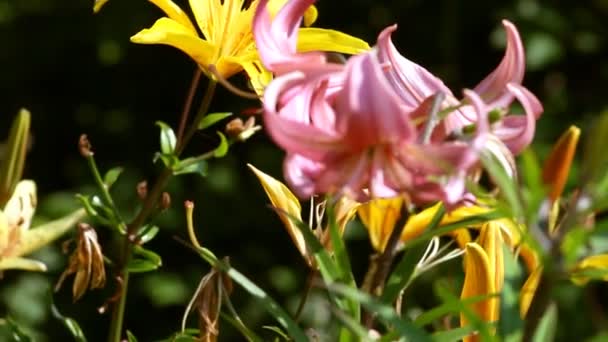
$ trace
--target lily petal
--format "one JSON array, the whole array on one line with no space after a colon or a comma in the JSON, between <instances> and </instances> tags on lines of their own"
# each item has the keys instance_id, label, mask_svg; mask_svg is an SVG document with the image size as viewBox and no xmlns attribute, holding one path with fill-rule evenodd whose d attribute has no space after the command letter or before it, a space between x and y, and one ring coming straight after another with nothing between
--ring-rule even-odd
<instances>
[{"instance_id":1,"label":"lily petal","mask_svg":"<svg viewBox=\"0 0 608 342\"><path fill-rule=\"evenodd\" d=\"M178 22L191 31L193 35L197 35L197 31L193 24L186 13L176 4L170 0L148 0L159 8L170 18Z\"/></svg>"},{"instance_id":2,"label":"lily petal","mask_svg":"<svg viewBox=\"0 0 608 342\"><path fill-rule=\"evenodd\" d=\"M371 243L374 249L380 252L384 251L387 242L401 214L404 203L402 196L389 199L375 199L361 204L357 210L359 217L364 225L367 229Z\"/></svg>"},{"instance_id":3,"label":"lily petal","mask_svg":"<svg viewBox=\"0 0 608 342\"><path fill-rule=\"evenodd\" d=\"M200 65L206 68L212 61L212 59L217 50L217 47L202 39L191 32L189 28L178 22L172 19L164 17L157 20L151 28L142 30L130 38L131 42L142 44L162 44L176 47L191 57Z\"/></svg>"},{"instance_id":4,"label":"lily petal","mask_svg":"<svg viewBox=\"0 0 608 342\"><path fill-rule=\"evenodd\" d=\"M24 232L19 243L12 251L11 256L20 256L27 255L39 249L57 239L72 229L86 214L83 208L75 211L60 218L32 228Z\"/></svg>"},{"instance_id":5,"label":"lily petal","mask_svg":"<svg viewBox=\"0 0 608 342\"><path fill-rule=\"evenodd\" d=\"M392 43L391 34L397 29L397 25L393 25L384 29L378 37L377 44L377 52L378 58L381 64L386 66L385 71L386 76L394 90L402 99L404 103L410 109L415 108L428 97L438 92L442 92L450 96L452 93L444 84L443 82L421 66L407 59L400 54Z\"/></svg>"},{"instance_id":6,"label":"lily petal","mask_svg":"<svg viewBox=\"0 0 608 342\"><path fill-rule=\"evenodd\" d=\"M270 176L257 169L252 164L247 164L257 177L264 189L273 206L281 210L277 212L292 240L294 244L309 265L312 266L313 262L307 250L305 240L300 230L292 220L292 217L301 221L301 206L298 200L292 192L282 183Z\"/></svg>"},{"instance_id":7,"label":"lily petal","mask_svg":"<svg viewBox=\"0 0 608 342\"><path fill-rule=\"evenodd\" d=\"M465 249L465 277L461 297L462 299L479 296L491 295L495 293L495 282L492 267L487 255L483 248L476 243L468 243ZM473 310L479 317L485 321L491 322L495 320L497 302L496 298L489 298L471 304ZM465 315L461 313L460 318L461 326L465 326L469 323ZM463 339L466 342L479 340L479 336L470 336Z\"/></svg>"},{"instance_id":8,"label":"lily petal","mask_svg":"<svg viewBox=\"0 0 608 342\"><path fill-rule=\"evenodd\" d=\"M556 201L561 195L564 189L573 160L580 135L580 129L575 126L571 126L568 130L562 134L558 141L554 145L550 154L543 166L543 170L542 177L545 184L550 187L549 198L552 202Z\"/></svg>"},{"instance_id":9,"label":"lily petal","mask_svg":"<svg viewBox=\"0 0 608 342\"><path fill-rule=\"evenodd\" d=\"M576 266L572 272L579 272L583 273L586 271L595 271L604 274L598 277L605 281L608 281L608 254L600 254L587 257L580 261ZM588 276L575 274L570 278L574 283L578 285L584 285L592 279Z\"/></svg>"},{"instance_id":10,"label":"lily petal","mask_svg":"<svg viewBox=\"0 0 608 342\"><path fill-rule=\"evenodd\" d=\"M370 49L370 47L368 43L360 39L344 33L334 30L318 28L301 28L298 33L297 46L297 51L301 52L322 51L335 52L354 55L364 52Z\"/></svg>"},{"instance_id":11,"label":"lily petal","mask_svg":"<svg viewBox=\"0 0 608 342\"><path fill-rule=\"evenodd\" d=\"M9 257L0 259L0 271L5 270L13 269L17 269L29 271L46 272L47 268L45 264L39 261L31 259L16 257Z\"/></svg>"},{"instance_id":12,"label":"lily petal","mask_svg":"<svg viewBox=\"0 0 608 342\"><path fill-rule=\"evenodd\" d=\"M494 134L510 149L513 154L518 154L531 143L534 136L536 121L544 109L542 105L535 95L519 84L511 83L507 85L508 91L516 97L523 107L525 112L523 116L519 115L510 115L502 119L501 124L494 130Z\"/></svg>"},{"instance_id":13,"label":"lily petal","mask_svg":"<svg viewBox=\"0 0 608 342\"><path fill-rule=\"evenodd\" d=\"M415 140L415 130L408 117L401 106L399 100L386 81L379 62L374 54L369 53L352 57L346 65L344 87L336 99L336 111L342 113L348 113L348 115L341 115L348 127L348 144L356 149L380 143L393 143L397 141ZM336 124L341 127L341 121Z\"/></svg>"},{"instance_id":14,"label":"lily petal","mask_svg":"<svg viewBox=\"0 0 608 342\"><path fill-rule=\"evenodd\" d=\"M313 65L321 63L325 60L324 56L319 53L296 54L298 28L306 11L314 2L314 0L290 1L272 18L269 9L267 8L268 0L260 0L253 21L253 31L258 51L265 66L270 70L278 74L282 74L286 72L294 69L294 65L302 64L305 65Z\"/></svg>"},{"instance_id":15,"label":"lily petal","mask_svg":"<svg viewBox=\"0 0 608 342\"><path fill-rule=\"evenodd\" d=\"M516 28L511 22L504 20L502 22L507 34L507 45L504 56L498 67L474 88L475 92L479 93L488 104L490 108L503 108L508 106L513 98L513 94L505 91L505 87L510 83L521 84L524 76L525 68L525 55L522 41Z\"/></svg>"},{"instance_id":16,"label":"lily petal","mask_svg":"<svg viewBox=\"0 0 608 342\"><path fill-rule=\"evenodd\" d=\"M502 290L504 282L504 262L502 230L498 222L494 221L491 221L486 223L481 227L478 242L483 248L486 253L487 254L491 269L493 270L492 275L494 279L494 286L495 292L500 293ZM493 314L494 320L498 319L498 303L496 307L497 311Z\"/></svg>"},{"instance_id":17,"label":"lily petal","mask_svg":"<svg viewBox=\"0 0 608 342\"><path fill-rule=\"evenodd\" d=\"M542 267L538 267L532 271L524 283L520 292L520 296L519 300L520 306L520 316L522 319L525 318L533 299L536 291L538 287L542 273Z\"/></svg>"}]
</instances>

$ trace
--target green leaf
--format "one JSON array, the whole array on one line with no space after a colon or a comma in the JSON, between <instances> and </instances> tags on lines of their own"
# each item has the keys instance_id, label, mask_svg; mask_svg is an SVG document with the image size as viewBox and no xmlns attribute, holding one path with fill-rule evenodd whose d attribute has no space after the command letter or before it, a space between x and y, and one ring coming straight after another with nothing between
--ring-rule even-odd
<instances>
[{"instance_id":1,"label":"green leaf","mask_svg":"<svg viewBox=\"0 0 608 342\"><path fill-rule=\"evenodd\" d=\"M229 144L227 139L224 134L218 131L219 132L216 132L220 138L220 144L214 151L214 157L219 158L224 157L227 153L229 148Z\"/></svg>"},{"instance_id":2,"label":"green leaf","mask_svg":"<svg viewBox=\"0 0 608 342\"><path fill-rule=\"evenodd\" d=\"M199 124L198 128L199 130L203 130L228 117L232 115L232 113L228 112L222 112L218 113L212 113L208 114L203 118Z\"/></svg>"},{"instance_id":3,"label":"green leaf","mask_svg":"<svg viewBox=\"0 0 608 342\"><path fill-rule=\"evenodd\" d=\"M263 342L263 339L258 336L251 330L243 324L243 322L224 313L220 312L221 317L235 328L245 337L248 342Z\"/></svg>"},{"instance_id":4,"label":"green leaf","mask_svg":"<svg viewBox=\"0 0 608 342\"><path fill-rule=\"evenodd\" d=\"M129 272L135 273L139 273L152 271L158 269L162 264L161 257L157 254L140 246L135 246L134 250L134 257L129 261L128 268Z\"/></svg>"},{"instance_id":5,"label":"green leaf","mask_svg":"<svg viewBox=\"0 0 608 342\"><path fill-rule=\"evenodd\" d=\"M160 145L162 154L170 155L174 154L177 142L175 134L173 130L170 126L165 123L161 121L156 121L156 125L160 127Z\"/></svg>"},{"instance_id":6,"label":"green leaf","mask_svg":"<svg viewBox=\"0 0 608 342\"><path fill-rule=\"evenodd\" d=\"M341 282L353 288L357 287L353 274L349 258L343 238L340 234L338 225L335 217L334 208L332 205L327 205L326 210L328 219L329 231L336 265L339 273L338 275ZM348 307L347 309L347 313L356 320L360 320L360 307L357 301L350 300L346 303Z\"/></svg>"},{"instance_id":7,"label":"green leaf","mask_svg":"<svg viewBox=\"0 0 608 342\"><path fill-rule=\"evenodd\" d=\"M10 331L13 342L32 342L33 340L32 338L23 331L21 327L19 327L15 321L9 316L4 319L0 320L0 324L2 325L6 325Z\"/></svg>"},{"instance_id":8,"label":"green leaf","mask_svg":"<svg viewBox=\"0 0 608 342\"><path fill-rule=\"evenodd\" d=\"M481 154L481 160L484 167L498 187L508 204L508 208L512 210L514 217L521 219L525 217L521 195L519 191L519 185L511 178L510 178L500 162L496 158L495 156L488 154Z\"/></svg>"},{"instance_id":9,"label":"green leaf","mask_svg":"<svg viewBox=\"0 0 608 342\"><path fill-rule=\"evenodd\" d=\"M557 325L557 307L555 303L551 303L543 315L535 332L533 336L533 342L539 342L554 341Z\"/></svg>"},{"instance_id":10,"label":"green leaf","mask_svg":"<svg viewBox=\"0 0 608 342\"><path fill-rule=\"evenodd\" d=\"M279 327L273 326L264 325L266 326L262 326L262 329L268 330L273 332L277 334L278 336L282 338L286 341L288 341L290 340L289 336Z\"/></svg>"},{"instance_id":11,"label":"green leaf","mask_svg":"<svg viewBox=\"0 0 608 342\"><path fill-rule=\"evenodd\" d=\"M393 329L401 336L411 341L431 341L430 337L425 331L408 321L399 316L392 306L383 303L366 293L359 290L360 289L353 288L339 284L330 284L328 287L329 291L337 293L356 301L362 304L368 311L373 312L384 325Z\"/></svg>"},{"instance_id":12,"label":"green leaf","mask_svg":"<svg viewBox=\"0 0 608 342\"><path fill-rule=\"evenodd\" d=\"M139 233L138 236L139 243L143 245L151 240L156 236L159 231L159 227L158 226L150 225L145 225L145 226L141 228Z\"/></svg>"},{"instance_id":13,"label":"green leaf","mask_svg":"<svg viewBox=\"0 0 608 342\"><path fill-rule=\"evenodd\" d=\"M128 330L127 331L127 336L128 342L137 342L137 338Z\"/></svg>"},{"instance_id":14,"label":"green leaf","mask_svg":"<svg viewBox=\"0 0 608 342\"><path fill-rule=\"evenodd\" d=\"M340 341L358 341L369 342L373 341L369 336L368 331L365 327L360 324L359 320L354 318L342 311L334 307L331 307L332 313L342 324L352 334L348 336L340 335ZM358 339L354 340L352 339L352 335L353 335Z\"/></svg>"},{"instance_id":15,"label":"green leaf","mask_svg":"<svg viewBox=\"0 0 608 342\"><path fill-rule=\"evenodd\" d=\"M69 317L63 316L55 305L53 301L53 295L52 291L49 291L49 295L51 307L51 313L54 318L60 320L65 327L69 330L72 336L76 342L86 342L87 340L82 330L77 322L73 319Z\"/></svg>"},{"instance_id":16,"label":"green leaf","mask_svg":"<svg viewBox=\"0 0 608 342\"><path fill-rule=\"evenodd\" d=\"M224 272L236 283L242 287L259 302L261 306L277 320L281 326L285 328L293 340L297 342L307 342L308 338L302 330L289 314L282 309L281 306L259 287L252 282L242 274L227 264L221 261L209 250L205 248L198 248L196 250L202 258L208 262L212 266Z\"/></svg>"},{"instance_id":17,"label":"green leaf","mask_svg":"<svg viewBox=\"0 0 608 342\"><path fill-rule=\"evenodd\" d=\"M180 161L173 168L173 174L176 175L186 174L193 173L201 175L203 177L207 176L208 167L208 163L206 160L195 157L190 157L192 158L187 158Z\"/></svg>"},{"instance_id":18,"label":"green leaf","mask_svg":"<svg viewBox=\"0 0 608 342\"><path fill-rule=\"evenodd\" d=\"M471 325L473 329L479 333L481 341L493 341L495 340L491 334L489 329L494 324L484 321L479 317L478 317L469 305L468 299L466 300L461 300L450 292L447 286L441 282L436 282L434 288L437 295L441 300L447 303L452 303L458 306L457 310L463 314ZM479 298L486 299L492 295L487 296L473 297L469 300L474 301L479 300Z\"/></svg>"},{"instance_id":19,"label":"green leaf","mask_svg":"<svg viewBox=\"0 0 608 342\"><path fill-rule=\"evenodd\" d=\"M435 342L452 342L461 341L464 337L468 336L474 332L475 328L470 325L466 325L468 326L456 328L444 331L437 332L432 335L432 340Z\"/></svg>"},{"instance_id":20,"label":"green leaf","mask_svg":"<svg viewBox=\"0 0 608 342\"><path fill-rule=\"evenodd\" d=\"M413 245L409 244L408 245L402 258L390 275L383 292L381 301L386 304L391 304L396 300L401 292L413 279L415 275L416 266L424 254L426 246L422 244ZM435 230L440 223L445 213L445 208L442 204L435 214L425 231L431 232Z\"/></svg>"},{"instance_id":21,"label":"green leaf","mask_svg":"<svg viewBox=\"0 0 608 342\"><path fill-rule=\"evenodd\" d=\"M115 167L106 172L104 176L104 184L105 184L107 188L111 188L112 186L117 180L124 170L124 168L120 167Z\"/></svg>"},{"instance_id":22,"label":"green leaf","mask_svg":"<svg viewBox=\"0 0 608 342\"><path fill-rule=\"evenodd\" d=\"M443 303L437 307L426 311L417 317L414 323L417 326L422 327L442 318L448 314L458 314L462 309L464 305L469 306L476 303L487 299L493 297L492 295L486 295L482 296L476 296L464 299L460 299L448 300Z\"/></svg>"},{"instance_id":23,"label":"green leaf","mask_svg":"<svg viewBox=\"0 0 608 342\"><path fill-rule=\"evenodd\" d=\"M168 168L172 169L177 165L179 164L179 160L176 155L157 152L154 156L153 161L155 164L158 160L162 161L164 166Z\"/></svg>"}]
</instances>

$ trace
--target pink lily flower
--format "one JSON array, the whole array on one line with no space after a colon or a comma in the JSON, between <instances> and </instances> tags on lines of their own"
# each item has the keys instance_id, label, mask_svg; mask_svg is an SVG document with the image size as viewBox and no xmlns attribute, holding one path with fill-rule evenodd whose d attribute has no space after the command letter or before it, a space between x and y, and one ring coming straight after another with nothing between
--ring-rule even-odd
<instances>
[{"instance_id":1,"label":"pink lily flower","mask_svg":"<svg viewBox=\"0 0 608 342\"><path fill-rule=\"evenodd\" d=\"M301 198L320 193L342 193L360 201L377 197L392 197L406 191L414 203L425 203L442 200L448 205L457 204L465 193L464 178L467 170L477 162L476 154L483 146L483 142L488 131L487 108L474 92L466 91L465 96L473 105L478 117L476 136L470 141L437 141L427 144L420 141L421 134L411 119L425 115L430 111L433 96L413 110L406 109L386 78L375 50L351 58L346 65L329 64L307 65L277 78L267 87L264 98L265 120L267 130L274 141L288 153L284 166L286 180Z\"/></svg>"},{"instance_id":2,"label":"pink lily flower","mask_svg":"<svg viewBox=\"0 0 608 342\"><path fill-rule=\"evenodd\" d=\"M502 20L507 34L507 46L503 59L496 69L483 80L473 89L487 104L490 109L508 109L513 100L517 99L525 109L525 115L507 115L493 125L492 130L494 135L499 139L515 154L520 152L531 143L534 134L536 121L543 111L542 103L533 94L521 85L525 70L525 57L523 45L516 27L510 21ZM401 99L403 104L407 108L416 108L428 97L440 91L447 95L443 104L443 108L459 106L460 102L444 84L441 80L422 67L401 56L391 41L390 34L396 30L396 24L385 29L379 36L377 46L380 62L386 65L386 77ZM440 136L448 135L476 122L476 112L473 107L464 103L464 105L450 113L441 124L443 131L433 133Z\"/></svg>"}]
</instances>

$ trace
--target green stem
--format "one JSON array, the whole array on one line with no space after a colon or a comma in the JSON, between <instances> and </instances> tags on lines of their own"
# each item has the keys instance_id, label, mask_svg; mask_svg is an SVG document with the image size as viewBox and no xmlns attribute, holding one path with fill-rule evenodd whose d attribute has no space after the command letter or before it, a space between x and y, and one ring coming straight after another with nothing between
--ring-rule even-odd
<instances>
[{"instance_id":1,"label":"green stem","mask_svg":"<svg viewBox=\"0 0 608 342\"><path fill-rule=\"evenodd\" d=\"M405 226L408 216L404 209L400 219L396 224L391 233L382 254L373 256L370 266L366 275L365 276L364 290L377 297L382 296L384 289L386 279L390 270L390 267L395 256L396 249ZM373 327L374 315L370 312L365 310L362 320L363 324L368 328Z\"/></svg>"},{"instance_id":2,"label":"green stem","mask_svg":"<svg viewBox=\"0 0 608 342\"><path fill-rule=\"evenodd\" d=\"M115 219L118 223L118 229L122 232L126 232L127 228L113 200L108 187L103 180L97 166L94 158L93 153L86 155L87 161L90 169L93 175L93 177L98 187L101 191L102 196L104 201L111 209Z\"/></svg>"},{"instance_id":3,"label":"green stem","mask_svg":"<svg viewBox=\"0 0 608 342\"><path fill-rule=\"evenodd\" d=\"M123 240L123 253L118 267L120 270L119 277L121 277L123 282L120 288L120 297L118 303L113 308L112 318L110 329L109 342L120 342L122 333L125 307L129 278L128 265L132 255L134 236L143 225L148 218L154 211L165 187L168 183L172 175L172 170L165 168L159 176L135 219L129 224L126 231L126 235ZM198 125L207 113L214 95L217 82L213 80L210 80L196 117L186 132L176 151L176 155L179 156L198 129ZM188 96L186 101L192 101L192 97ZM185 107L190 107L187 103Z\"/></svg>"}]
</instances>

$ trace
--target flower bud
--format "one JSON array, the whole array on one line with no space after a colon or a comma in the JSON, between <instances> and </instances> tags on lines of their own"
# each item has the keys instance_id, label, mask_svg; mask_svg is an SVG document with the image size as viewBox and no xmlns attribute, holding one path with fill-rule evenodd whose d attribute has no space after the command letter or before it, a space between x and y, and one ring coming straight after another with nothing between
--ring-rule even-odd
<instances>
[{"instance_id":1,"label":"flower bud","mask_svg":"<svg viewBox=\"0 0 608 342\"><path fill-rule=\"evenodd\" d=\"M31 120L31 113L25 109L21 109L12 124L7 144L7 152L0 168L0 207L4 207L7 202L13 193L18 182L21 180L23 171L28 144L29 132Z\"/></svg>"}]
</instances>

